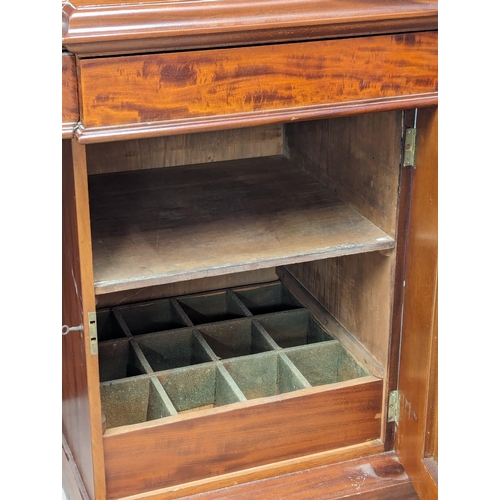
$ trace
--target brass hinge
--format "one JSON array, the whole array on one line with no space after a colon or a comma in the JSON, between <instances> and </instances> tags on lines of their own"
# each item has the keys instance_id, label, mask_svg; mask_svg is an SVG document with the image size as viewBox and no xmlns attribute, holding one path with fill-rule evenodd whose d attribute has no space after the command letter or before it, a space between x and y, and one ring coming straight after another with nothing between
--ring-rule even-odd
<instances>
[{"instance_id":1,"label":"brass hinge","mask_svg":"<svg viewBox=\"0 0 500 500\"><path fill-rule=\"evenodd\" d=\"M400 409L400 396L399 391L395 390L390 392L389 395L388 418L388 422L394 422L398 423L399 419Z\"/></svg>"},{"instance_id":2,"label":"brass hinge","mask_svg":"<svg viewBox=\"0 0 500 500\"><path fill-rule=\"evenodd\" d=\"M416 144L417 128L407 128L405 132L404 155L403 166L411 166L415 168L416 164Z\"/></svg>"},{"instance_id":3,"label":"brass hinge","mask_svg":"<svg viewBox=\"0 0 500 500\"><path fill-rule=\"evenodd\" d=\"M96 312L88 312L88 321L90 341L90 350L92 355L98 355L97 325Z\"/></svg>"}]
</instances>

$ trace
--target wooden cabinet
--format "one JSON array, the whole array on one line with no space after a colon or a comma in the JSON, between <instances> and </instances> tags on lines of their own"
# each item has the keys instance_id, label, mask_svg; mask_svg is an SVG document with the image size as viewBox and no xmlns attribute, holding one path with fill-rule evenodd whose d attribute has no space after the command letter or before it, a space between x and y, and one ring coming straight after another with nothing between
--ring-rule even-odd
<instances>
[{"instance_id":1,"label":"wooden cabinet","mask_svg":"<svg viewBox=\"0 0 500 500\"><path fill-rule=\"evenodd\" d=\"M63 5L63 484L69 499L184 498L198 493L204 498L343 498L352 495L374 498L437 498L437 5L410 1L330 2L319 0L268 4L239 1L122 3L81 0Z\"/></svg>"}]
</instances>

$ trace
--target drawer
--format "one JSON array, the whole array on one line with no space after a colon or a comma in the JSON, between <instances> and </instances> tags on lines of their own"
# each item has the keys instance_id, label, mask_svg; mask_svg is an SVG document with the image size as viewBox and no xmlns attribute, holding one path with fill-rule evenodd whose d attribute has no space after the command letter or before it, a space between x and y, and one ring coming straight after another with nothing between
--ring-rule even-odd
<instances>
[{"instance_id":1,"label":"drawer","mask_svg":"<svg viewBox=\"0 0 500 500\"><path fill-rule=\"evenodd\" d=\"M437 31L414 34L392 35L237 48L88 59L79 60L83 126L78 130L81 142L97 141L116 136L133 137L253 125L262 123L331 116L357 112L437 104Z\"/></svg>"},{"instance_id":2,"label":"drawer","mask_svg":"<svg viewBox=\"0 0 500 500\"><path fill-rule=\"evenodd\" d=\"M337 338L343 327L333 320L327 331L280 282L120 306L98 312L99 344L102 407L106 420L104 448L108 496L115 498L202 479L376 439L380 436L383 393L383 380L374 376L352 356Z\"/></svg>"},{"instance_id":3,"label":"drawer","mask_svg":"<svg viewBox=\"0 0 500 500\"><path fill-rule=\"evenodd\" d=\"M73 134L73 130L77 123L79 118L76 68L75 57L69 54L62 54L62 130L63 138L70 138Z\"/></svg>"}]
</instances>

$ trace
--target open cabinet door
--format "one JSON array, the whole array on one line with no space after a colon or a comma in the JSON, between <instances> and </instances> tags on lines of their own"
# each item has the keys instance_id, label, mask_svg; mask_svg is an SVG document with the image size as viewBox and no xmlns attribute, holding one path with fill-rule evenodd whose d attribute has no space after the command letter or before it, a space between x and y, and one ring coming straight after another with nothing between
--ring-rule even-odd
<instances>
[{"instance_id":1,"label":"open cabinet door","mask_svg":"<svg viewBox=\"0 0 500 500\"><path fill-rule=\"evenodd\" d=\"M89 312L95 312L95 304L90 236L90 226L85 147L72 140L63 140L62 191L63 212L62 265L63 292L62 303L62 320L63 328L62 347L62 369L63 485L67 497L71 499L104 499L104 478L102 432L97 353L91 351L89 320Z\"/></svg>"},{"instance_id":2,"label":"open cabinet door","mask_svg":"<svg viewBox=\"0 0 500 500\"><path fill-rule=\"evenodd\" d=\"M438 189L437 153L438 117L437 108L418 109L417 126L416 167L413 173L406 271L406 280L402 326L400 369L398 387L400 398L400 413L396 436L396 451L417 492L422 500L437 499L438 434L437 429L437 295L437 239L438 217L437 201Z\"/></svg>"}]
</instances>

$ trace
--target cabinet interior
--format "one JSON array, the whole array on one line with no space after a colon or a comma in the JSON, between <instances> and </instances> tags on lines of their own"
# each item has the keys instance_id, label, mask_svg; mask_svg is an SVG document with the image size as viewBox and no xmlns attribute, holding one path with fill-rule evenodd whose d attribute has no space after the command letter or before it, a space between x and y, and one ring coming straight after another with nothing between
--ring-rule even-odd
<instances>
[{"instance_id":1,"label":"cabinet interior","mask_svg":"<svg viewBox=\"0 0 500 500\"><path fill-rule=\"evenodd\" d=\"M383 438L396 255L403 121L402 110L330 119L267 125L251 128L95 144L86 146L92 234L102 407L105 418L105 456L113 468L114 454L125 452L120 438L128 432L157 432L173 446L176 438L190 439L184 425L197 425L194 439L209 435L243 412L260 412L255 425L268 440L292 406L305 436L286 455L248 448L246 459L229 454L223 458L205 455L216 464L199 467L195 479L326 449ZM336 398L328 411L338 406L351 418L347 441L339 436L324 440L315 448L314 436L332 417L319 409L318 426L308 430L308 414L321 406L318 398ZM172 475L180 482L186 475L184 457L172 458ZM368 408L365 415L361 407L350 407L353 396ZM232 423L235 443L242 430ZM189 444L184 444L185 455L189 457Z\"/></svg>"}]
</instances>

